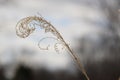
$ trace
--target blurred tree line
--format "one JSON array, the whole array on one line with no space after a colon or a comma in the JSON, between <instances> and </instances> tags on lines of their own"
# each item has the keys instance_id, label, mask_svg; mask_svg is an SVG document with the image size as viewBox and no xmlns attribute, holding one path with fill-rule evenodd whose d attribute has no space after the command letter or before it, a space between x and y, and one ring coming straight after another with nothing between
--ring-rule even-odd
<instances>
[{"instance_id":1,"label":"blurred tree line","mask_svg":"<svg viewBox=\"0 0 120 80\"><path fill-rule=\"evenodd\" d=\"M103 12L107 19L107 28L105 28L103 27L102 31L98 33L94 33L94 32L90 34L85 35L81 38L79 39L80 47L78 48L78 52L79 52L84 56L83 63L85 63L85 65L84 65L91 80L118 80L118 79L120 76L120 15L118 11L120 7L120 0L99 0L100 6Z\"/></svg>"},{"instance_id":2,"label":"blurred tree line","mask_svg":"<svg viewBox=\"0 0 120 80\"><path fill-rule=\"evenodd\" d=\"M98 0L101 6L100 7L102 10L107 19L108 22L106 26L108 27L106 28L103 27L103 31L102 31L98 33L93 33L85 35L81 38L78 41L80 45L77 48L78 53L83 56L83 62L87 73L90 78L90 80L118 80L118 79L120 76L120 32L120 14L118 11L119 8L120 10L120 0ZM75 74L71 74L67 71L63 70L52 72L44 68L42 68L38 70L34 70L31 68L27 66L27 67L22 64L21 64L16 71L16 73L12 80L85 80L84 76L80 73L82 72L78 72ZM9 80L5 77L4 72L5 71L4 67L1 67L0 70L0 80ZM7 1L9 0L5 0Z\"/></svg>"}]
</instances>

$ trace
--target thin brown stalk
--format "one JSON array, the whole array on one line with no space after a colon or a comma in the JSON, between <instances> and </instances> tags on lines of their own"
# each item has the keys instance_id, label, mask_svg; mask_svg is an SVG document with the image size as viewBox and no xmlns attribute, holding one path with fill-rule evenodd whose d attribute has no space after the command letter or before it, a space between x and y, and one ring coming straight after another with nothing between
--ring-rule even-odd
<instances>
[{"instance_id":1,"label":"thin brown stalk","mask_svg":"<svg viewBox=\"0 0 120 80\"><path fill-rule=\"evenodd\" d=\"M79 58L76 53L74 53L72 49L70 47L65 41L61 35L52 24L47 21L42 17L32 16L28 17L27 17L19 21L17 25L16 26L16 34L20 37L25 38L29 36L36 28L37 27L39 26L40 27L44 29L46 33L49 32L53 34L56 38L53 39L55 39L59 42L69 51L70 55L72 55L73 59L79 67L79 68L85 76L87 79L88 80L89 80L89 78L84 68L81 63ZM42 48L39 46L42 50L44 48ZM45 48L45 49L49 49L47 48L49 47ZM33 22L34 21L36 22Z\"/></svg>"}]
</instances>

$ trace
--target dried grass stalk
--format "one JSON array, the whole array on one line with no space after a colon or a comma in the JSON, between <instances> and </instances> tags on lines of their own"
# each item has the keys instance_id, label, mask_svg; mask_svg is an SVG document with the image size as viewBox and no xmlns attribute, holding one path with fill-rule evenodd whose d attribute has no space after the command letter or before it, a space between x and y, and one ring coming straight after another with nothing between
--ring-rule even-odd
<instances>
[{"instance_id":1,"label":"dried grass stalk","mask_svg":"<svg viewBox=\"0 0 120 80\"><path fill-rule=\"evenodd\" d=\"M70 47L65 41L61 35L52 24L47 21L42 17L32 16L28 17L27 17L23 19L22 19L17 23L16 28L16 33L19 37L24 38L28 37L36 28L37 27L39 26L40 27L45 30L45 33L49 32L53 34L56 38L53 39L56 39L59 43L60 41L60 45L61 43L65 48L66 49L69 51L70 55L72 55L73 58L76 63L77 65L78 63L79 68L85 76L87 79L88 80L89 80L89 77L88 77L84 68L81 63L79 58L76 53L74 53L72 49ZM55 50L58 51L56 47L57 42L55 45ZM39 45L40 49L42 49L44 48L41 48ZM45 49L49 49L47 48L49 47L45 48Z\"/></svg>"}]
</instances>

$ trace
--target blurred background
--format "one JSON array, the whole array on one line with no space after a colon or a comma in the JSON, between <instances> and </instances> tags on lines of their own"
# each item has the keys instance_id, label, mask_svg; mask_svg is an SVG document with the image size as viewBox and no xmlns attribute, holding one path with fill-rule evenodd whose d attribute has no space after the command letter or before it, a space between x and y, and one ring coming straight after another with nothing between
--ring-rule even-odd
<instances>
[{"instance_id":1,"label":"blurred background","mask_svg":"<svg viewBox=\"0 0 120 80\"><path fill-rule=\"evenodd\" d=\"M0 56L0 80L86 80L83 74L79 71L77 66L74 62L70 55L64 50L60 50L59 54L55 52L53 48L48 51L44 51L39 49L37 45L39 40L45 37L51 36L52 35L44 34L44 30L37 30L32 34L28 37L24 39L20 38L16 35L15 27L18 21L23 18L29 16L41 16L54 25L64 38L65 40L70 46L80 57L81 61L85 68L90 80L117 80L120 76L120 11L119 13L120 5L120 0L0 0ZM45 43L48 42L48 43L52 40L47 40ZM42 44L44 48L45 47L44 41Z\"/></svg>"}]
</instances>

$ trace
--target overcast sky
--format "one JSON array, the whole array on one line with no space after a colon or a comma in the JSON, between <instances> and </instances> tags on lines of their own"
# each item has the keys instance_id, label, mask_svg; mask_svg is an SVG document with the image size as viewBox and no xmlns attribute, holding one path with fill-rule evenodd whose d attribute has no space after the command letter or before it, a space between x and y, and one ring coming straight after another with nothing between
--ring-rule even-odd
<instances>
[{"instance_id":1,"label":"overcast sky","mask_svg":"<svg viewBox=\"0 0 120 80\"><path fill-rule=\"evenodd\" d=\"M7 63L7 61L13 60L13 57L9 56L7 56L9 54L13 54L12 50L11 50L12 48L14 52L19 54L21 49L24 47L27 47L37 52L35 53L40 53L40 54L36 54L37 56L33 57L29 57L26 61L30 62L34 61L37 62L45 63L48 65L54 65L51 67L62 67L66 68L69 62L67 57L66 54L57 54L53 51L48 52L52 54L45 54L45 53L42 55L43 52L40 50L39 49L37 45L38 41L44 36L42 31L37 31L27 38L26 39L22 39L17 36L16 35L15 31L15 27L18 21L23 18L29 16L35 16L33 15L41 16L38 14L41 14L44 18L52 23L62 35L67 43L70 43L71 46L75 46L76 39L87 33L90 33L101 29L101 26L105 26L106 25L105 23L106 19L105 17L100 10L99 3L98 4L97 0L0 0L0 44L1 44L0 48L0 52L1 54L6 53L7 57L0 59L4 59L2 61ZM7 54L6 50L9 50ZM93 1L95 1L94 3L93 5ZM23 58L26 59L26 58L27 57Z\"/></svg>"}]
</instances>

